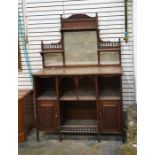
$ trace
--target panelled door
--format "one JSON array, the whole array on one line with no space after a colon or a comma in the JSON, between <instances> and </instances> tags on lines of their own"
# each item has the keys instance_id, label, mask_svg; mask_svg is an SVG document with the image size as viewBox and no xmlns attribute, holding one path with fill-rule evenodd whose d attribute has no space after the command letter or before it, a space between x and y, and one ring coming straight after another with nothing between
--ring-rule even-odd
<instances>
[{"instance_id":1,"label":"panelled door","mask_svg":"<svg viewBox=\"0 0 155 155\"><path fill-rule=\"evenodd\" d=\"M101 133L102 132L117 132L121 131L121 112L120 101L106 100L101 100L103 101L99 101L99 105L100 109L99 114L99 119L100 123L99 123Z\"/></svg>"},{"instance_id":2,"label":"panelled door","mask_svg":"<svg viewBox=\"0 0 155 155\"><path fill-rule=\"evenodd\" d=\"M55 132L58 131L59 125L59 110L57 101L45 100L47 101L43 100L45 101L38 101L38 107L39 117L38 115L39 119L38 117L39 121L39 129L45 131L51 131Z\"/></svg>"}]
</instances>

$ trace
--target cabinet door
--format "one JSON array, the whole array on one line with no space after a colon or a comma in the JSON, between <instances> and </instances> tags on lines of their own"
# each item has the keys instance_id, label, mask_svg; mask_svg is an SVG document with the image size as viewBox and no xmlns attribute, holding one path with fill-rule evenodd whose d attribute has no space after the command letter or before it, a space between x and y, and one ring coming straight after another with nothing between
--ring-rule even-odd
<instances>
[{"instance_id":1,"label":"cabinet door","mask_svg":"<svg viewBox=\"0 0 155 155\"><path fill-rule=\"evenodd\" d=\"M99 102L100 110L100 131L103 132L119 132L121 129L121 112L120 101L112 101L108 100L106 101L101 101Z\"/></svg>"},{"instance_id":2,"label":"cabinet door","mask_svg":"<svg viewBox=\"0 0 155 155\"><path fill-rule=\"evenodd\" d=\"M47 101L38 101L39 107L38 106L39 110L38 116L39 122L39 129L45 131L52 131L54 132L58 130L58 114L59 110L58 109L58 105L56 101L49 101L45 100Z\"/></svg>"}]
</instances>

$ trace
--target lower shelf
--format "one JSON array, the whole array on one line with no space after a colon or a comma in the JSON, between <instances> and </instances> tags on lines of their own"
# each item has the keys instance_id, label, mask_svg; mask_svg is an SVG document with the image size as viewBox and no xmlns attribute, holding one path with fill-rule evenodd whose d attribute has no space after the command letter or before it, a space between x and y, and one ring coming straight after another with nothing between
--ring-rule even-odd
<instances>
[{"instance_id":1,"label":"lower shelf","mask_svg":"<svg viewBox=\"0 0 155 155\"><path fill-rule=\"evenodd\" d=\"M96 124L96 120L66 120L65 122L61 127L61 132L64 133L98 133L97 125Z\"/></svg>"}]
</instances>

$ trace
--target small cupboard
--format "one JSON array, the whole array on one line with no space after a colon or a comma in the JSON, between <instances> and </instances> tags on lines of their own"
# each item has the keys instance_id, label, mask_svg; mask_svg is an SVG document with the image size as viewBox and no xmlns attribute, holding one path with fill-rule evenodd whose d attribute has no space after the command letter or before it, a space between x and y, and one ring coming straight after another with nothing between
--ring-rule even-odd
<instances>
[{"instance_id":1,"label":"small cupboard","mask_svg":"<svg viewBox=\"0 0 155 155\"><path fill-rule=\"evenodd\" d=\"M99 111L99 116L100 122L99 120L100 124L99 127L101 133L108 132L121 132L121 122L122 124L121 117L121 104L120 100L100 100L98 105L100 110Z\"/></svg>"},{"instance_id":2,"label":"small cupboard","mask_svg":"<svg viewBox=\"0 0 155 155\"><path fill-rule=\"evenodd\" d=\"M38 124L39 130L44 131L50 131L57 132L59 127L59 109L57 101L47 100L39 100L37 101L38 107L38 122L39 120Z\"/></svg>"}]
</instances>

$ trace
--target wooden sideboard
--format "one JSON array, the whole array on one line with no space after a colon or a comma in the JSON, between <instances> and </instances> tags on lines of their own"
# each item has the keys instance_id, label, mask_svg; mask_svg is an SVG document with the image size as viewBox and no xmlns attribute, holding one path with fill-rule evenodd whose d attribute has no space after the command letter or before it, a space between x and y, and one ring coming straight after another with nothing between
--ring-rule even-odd
<instances>
[{"instance_id":1,"label":"wooden sideboard","mask_svg":"<svg viewBox=\"0 0 155 155\"><path fill-rule=\"evenodd\" d=\"M98 135L104 133L111 134L118 134L122 133L122 104L121 79L122 71L120 67L82 67L77 68L73 67L65 68L49 69L44 69L38 72L33 75L35 99L37 115L37 137L39 140L39 131L46 131L50 132L59 133L61 141L61 134L70 133L75 133L96 134Z\"/></svg>"},{"instance_id":2,"label":"wooden sideboard","mask_svg":"<svg viewBox=\"0 0 155 155\"><path fill-rule=\"evenodd\" d=\"M61 17L61 39L59 43L49 44L42 42L41 45L42 50L41 52L43 65L43 69L40 70L33 74L34 96L36 108L37 140L39 140L39 132L50 132L59 134L60 140L62 139L61 135L69 133L90 134L96 134L99 140L100 134L123 134L122 116L123 112L122 95L122 75L123 73L121 65L121 42L119 38L116 42L107 41L103 41L99 38L98 21L98 17L91 17L81 14L77 14L65 19Z\"/></svg>"},{"instance_id":3,"label":"wooden sideboard","mask_svg":"<svg viewBox=\"0 0 155 155\"><path fill-rule=\"evenodd\" d=\"M18 140L19 142L23 142L25 141L27 137L27 133L33 128L35 123L34 116L34 110L33 97L33 93L32 89L19 89L18 92Z\"/></svg>"}]
</instances>

